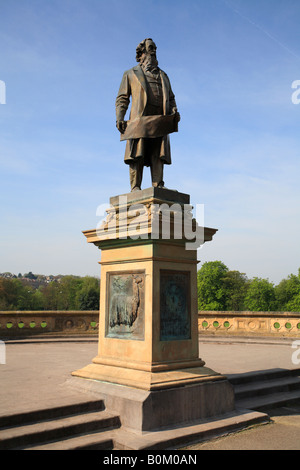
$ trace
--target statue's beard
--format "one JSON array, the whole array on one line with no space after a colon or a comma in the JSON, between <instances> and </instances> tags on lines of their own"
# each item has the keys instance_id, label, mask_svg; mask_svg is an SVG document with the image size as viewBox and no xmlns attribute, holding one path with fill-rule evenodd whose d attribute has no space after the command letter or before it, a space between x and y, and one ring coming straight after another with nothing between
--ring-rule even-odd
<instances>
[{"instance_id":1,"label":"statue's beard","mask_svg":"<svg viewBox=\"0 0 300 470\"><path fill-rule=\"evenodd\" d=\"M158 63L157 59L155 55L147 54L146 54L144 59L142 63L143 68L146 70L157 70L158 64Z\"/></svg>"}]
</instances>

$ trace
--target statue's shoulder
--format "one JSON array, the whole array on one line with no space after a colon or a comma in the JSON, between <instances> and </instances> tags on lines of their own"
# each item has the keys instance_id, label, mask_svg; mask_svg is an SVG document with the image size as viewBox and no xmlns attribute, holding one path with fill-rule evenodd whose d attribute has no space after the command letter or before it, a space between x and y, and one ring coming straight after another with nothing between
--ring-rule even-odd
<instances>
[{"instance_id":1,"label":"statue's shoulder","mask_svg":"<svg viewBox=\"0 0 300 470\"><path fill-rule=\"evenodd\" d=\"M131 75L136 72L137 72L141 69L139 65L137 65L129 69L124 72L124 75Z\"/></svg>"},{"instance_id":2,"label":"statue's shoulder","mask_svg":"<svg viewBox=\"0 0 300 470\"><path fill-rule=\"evenodd\" d=\"M162 75L168 79L169 81L169 78L166 72L161 69L159 69L161 74Z\"/></svg>"}]
</instances>

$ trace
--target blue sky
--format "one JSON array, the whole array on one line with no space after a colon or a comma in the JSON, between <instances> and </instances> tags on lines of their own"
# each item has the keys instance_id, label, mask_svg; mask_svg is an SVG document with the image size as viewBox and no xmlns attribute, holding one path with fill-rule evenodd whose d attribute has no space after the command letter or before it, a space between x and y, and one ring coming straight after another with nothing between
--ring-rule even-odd
<instances>
[{"instance_id":1,"label":"blue sky","mask_svg":"<svg viewBox=\"0 0 300 470\"><path fill-rule=\"evenodd\" d=\"M1 46L0 78L6 85L6 104L0 104L1 246L0 271L58 274L99 275L99 250L86 242L81 230L95 228L99 220L96 214L97 206L109 202L109 197L129 192L128 167L123 163L124 149L115 126L115 100L123 72L135 65L135 48L143 38L152 37L156 43L159 65L169 75L181 117L178 134L171 135L172 165L165 168L166 187L190 194L192 205L205 204L205 225L219 229L216 236L199 251L200 261L222 260L228 267L246 273L249 278L255 276L267 278L276 283L300 268L300 189L299 180L300 158L300 104L292 103L292 82L300 79L300 0L146 0L109 0L0 0L1 22L0 34ZM142 187L150 187L150 173L146 169Z\"/></svg>"}]
</instances>

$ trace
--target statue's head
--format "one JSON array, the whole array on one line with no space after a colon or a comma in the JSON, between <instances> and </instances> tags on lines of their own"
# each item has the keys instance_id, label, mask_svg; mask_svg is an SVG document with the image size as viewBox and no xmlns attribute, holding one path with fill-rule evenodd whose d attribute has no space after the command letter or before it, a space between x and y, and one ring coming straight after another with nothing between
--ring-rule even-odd
<instances>
[{"instance_id":1,"label":"statue's head","mask_svg":"<svg viewBox=\"0 0 300 470\"><path fill-rule=\"evenodd\" d=\"M146 58L151 58L157 62L156 54L156 50L157 48L154 42L151 38L146 38L137 46L136 51L136 61L140 63L144 62Z\"/></svg>"}]
</instances>

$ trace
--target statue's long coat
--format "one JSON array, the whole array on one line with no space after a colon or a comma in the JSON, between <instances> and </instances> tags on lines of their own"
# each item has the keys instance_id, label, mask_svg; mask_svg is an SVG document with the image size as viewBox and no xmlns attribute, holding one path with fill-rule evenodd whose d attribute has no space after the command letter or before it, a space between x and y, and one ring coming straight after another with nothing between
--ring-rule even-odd
<instances>
[{"instance_id":1,"label":"statue's long coat","mask_svg":"<svg viewBox=\"0 0 300 470\"><path fill-rule=\"evenodd\" d=\"M141 66L137 65L124 73L116 100L116 117L117 121L123 121L130 102L130 95L132 98L131 108L129 120L132 120L147 115L147 83ZM159 69L162 84L163 98L163 115L170 115L176 107L175 97L173 93L169 79L166 73ZM124 161L128 164L136 158L143 155L144 138L127 140ZM169 136L167 135L161 138L161 143L160 158L162 158L165 164L171 164L171 157ZM144 163L148 166L148 161Z\"/></svg>"}]
</instances>

